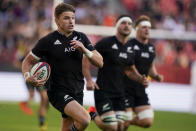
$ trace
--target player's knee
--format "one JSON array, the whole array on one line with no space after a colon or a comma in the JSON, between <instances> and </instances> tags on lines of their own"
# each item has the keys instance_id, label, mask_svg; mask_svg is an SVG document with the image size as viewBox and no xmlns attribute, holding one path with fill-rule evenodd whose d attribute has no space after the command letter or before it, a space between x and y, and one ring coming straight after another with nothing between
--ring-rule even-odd
<instances>
[{"instance_id":1,"label":"player's knee","mask_svg":"<svg viewBox=\"0 0 196 131\"><path fill-rule=\"evenodd\" d=\"M104 130L107 131L118 131L118 125L117 124L115 125L107 125Z\"/></svg>"},{"instance_id":2,"label":"player's knee","mask_svg":"<svg viewBox=\"0 0 196 131\"><path fill-rule=\"evenodd\" d=\"M126 111L125 114L125 120L124 127L127 128L128 128L131 123L133 119L133 111Z\"/></svg>"},{"instance_id":3,"label":"player's knee","mask_svg":"<svg viewBox=\"0 0 196 131\"><path fill-rule=\"evenodd\" d=\"M91 118L90 117L88 114L82 121L80 121L81 126L85 129L90 123Z\"/></svg>"},{"instance_id":4,"label":"player's knee","mask_svg":"<svg viewBox=\"0 0 196 131\"><path fill-rule=\"evenodd\" d=\"M114 131L118 131L118 125L114 125L110 127L109 130Z\"/></svg>"},{"instance_id":5,"label":"player's knee","mask_svg":"<svg viewBox=\"0 0 196 131\"><path fill-rule=\"evenodd\" d=\"M125 130L126 129L130 126L131 122L129 121L125 121L124 126Z\"/></svg>"},{"instance_id":6,"label":"player's knee","mask_svg":"<svg viewBox=\"0 0 196 131\"><path fill-rule=\"evenodd\" d=\"M154 113L152 109L147 109L143 111L142 110L139 114L138 112L138 117L141 125L142 127L147 128L151 127L153 123Z\"/></svg>"},{"instance_id":7,"label":"player's knee","mask_svg":"<svg viewBox=\"0 0 196 131\"><path fill-rule=\"evenodd\" d=\"M141 122L141 126L144 128L148 128L152 126L153 122L151 119L146 119L142 121Z\"/></svg>"}]
</instances>

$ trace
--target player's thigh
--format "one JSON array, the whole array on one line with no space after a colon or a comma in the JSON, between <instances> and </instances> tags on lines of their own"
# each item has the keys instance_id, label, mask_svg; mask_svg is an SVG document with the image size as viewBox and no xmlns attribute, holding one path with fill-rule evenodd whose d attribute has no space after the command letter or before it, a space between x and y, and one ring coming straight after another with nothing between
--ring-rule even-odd
<instances>
[{"instance_id":1,"label":"player's thigh","mask_svg":"<svg viewBox=\"0 0 196 131\"><path fill-rule=\"evenodd\" d=\"M90 117L88 113L77 101L74 100L70 102L65 106L64 111L66 115L70 117L75 121L79 122L80 123L86 123L88 124L90 120Z\"/></svg>"}]
</instances>

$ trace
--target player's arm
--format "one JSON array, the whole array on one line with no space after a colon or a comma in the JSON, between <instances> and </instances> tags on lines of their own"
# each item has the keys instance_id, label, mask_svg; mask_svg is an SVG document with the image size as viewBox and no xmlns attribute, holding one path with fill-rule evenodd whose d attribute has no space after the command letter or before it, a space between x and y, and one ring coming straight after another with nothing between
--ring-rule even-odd
<instances>
[{"instance_id":1,"label":"player's arm","mask_svg":"<svg viewBox=\"0 0 196 131\"><path fill-rule=\"evenodd\" d=\"M84 55L83 58L82 64L82 68L83 74L86 80L86 86L87 90L93 90L96 89L94 88L99 89L98 85L93 81L91 76L90 69L90 63L87 57Z\"/></svg>"},{"instance_id":2,"label":"player's arm","mask_svg":"<svg viewBox=\"0 0 196 131\"><path fill-rule=\"evenodd\" d=\"M81 42L76 40L72 40L70 44L75 48L80 51L84 53L84 54L88 59L91 63L92 64L97 67L102 68L103 66L103 59L101 55L95 50L91 51L89 50L85 47L84 46Z\"/></svg>"},{"instance_id":3,"label":"player's arm","mask_svg":"<svg viewBox=\"0 0 196 131\"><path fill-rule=\"evenodd\" d=\"M157 81L162 82L163 80L163 76L159 74L158 73L155 66L155 65L154 61L151 65L149 72L149 76L153 79Z\"/></svg>"},{"instance_id":4,"label":"player's arm","mask_svg":"<svg viewBox=\"0 0 196 131\"><path fill-rule=\"evenodd\" d=\"M42 86L43 84L44 86L45 81L41 80L37 80L37 77L38 73L32 76L30 76L30 72L29 72L33 65L39 61L40 60L37 60L30 52L25 58L22 63L22 72L25 79L27 83L28 83L33 86L38 87Z\"/></svg>"},{"instance_id":5,"label":"player's arm","mask_svg":"<svg viewBox=\"0 0 196 131\"><path fill-rule=\"evenodd\" d=\"M84 55L85 53L86 58L88 58L88 59L91 63L92 64L95 66L99 67L100 68L104 67L103 66L103 59L99 52L95 51L97 50L90 51L87 49L86 48Z\"/></svg>"},{"instance_id":6,"label":"player's arm","mask_svg":"<svg viewBox=\"0 0 196 131\"><path fill-rule=\"evenodd\" d=\"M127 75L129 79L136 81L144 85L144 86L148 86L149 82L146 76L144 75L142 75L139 73L134 65L128 67L126 67L125 72L126 76Z\"/></svg>"}]
</instances>

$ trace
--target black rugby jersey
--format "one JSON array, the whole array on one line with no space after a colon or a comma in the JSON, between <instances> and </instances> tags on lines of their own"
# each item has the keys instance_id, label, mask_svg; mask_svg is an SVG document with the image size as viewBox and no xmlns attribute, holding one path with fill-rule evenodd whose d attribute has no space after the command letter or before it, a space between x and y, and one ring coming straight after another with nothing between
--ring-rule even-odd
<instances>
[{"instance_id":1,"label":"black rugby jersey","mask_svg":"<svg viewBox=\"0 0 196 131\"><path fill-rule=\"evenodd\" d=\"M72 92L79 89L77 89L76 84L77 86L76 82L78 81L83 83L82 64L82 60L83 56L82 52L81 52L76 49L72 48L71 44L70 46L70 41L73 40L77 40L83 43L84 46L91 51L95 49L94 48L91 44L86 35L80 32L75 31L68 37L57 31L54 31L46 36L39 40L35 47L32 49L32 53L38 57L40 58L44 58L44 59L51 67L51 75L49 81L50 88L60 89L68 88L66 89ZM84 88L80 89L78 90L83 90L83 89ZM69 80L73 80L73 82L71 81Z\"/></svg>"},{"instance_id":2,"label":"black rugby jersey","mask_svg":"<svg viewBox=\"0 0 196 131\"><path fill-rule=\"evenodd\" d=\"M100 88L100 90L102 90L108 95L112 97L119 96L117 95L122 95L123 89L123 78L126 65L127 66L128 66L132 65L132 61L133 51L132 52L131 48L128 48L119 41L116 36L110 36L112 37L107 37L98 42L95 46L96 50L102 55L104 64L103 67L104 68L99 69L98 72L97 83Z\"/></svg>"},{"instance_id":3,"label":"black rugby jersey","mask_svg":"<svg viewBox=\"0 0 196 131\"><path fill-rule=\"evenodd\" d=\"M133 46L132 47L132 48L134 52L134 63L136 68L140 74L145 74L147 77L152 63L156 55L155 52L155 48L152 44L148 43L145 45L140 42L137 39L133 39L129 41L127 45ZM129 79L126 75L125 78L126 85L131 86L143 86L137 82L134 81Z\"/></svg>"}]
</instances>

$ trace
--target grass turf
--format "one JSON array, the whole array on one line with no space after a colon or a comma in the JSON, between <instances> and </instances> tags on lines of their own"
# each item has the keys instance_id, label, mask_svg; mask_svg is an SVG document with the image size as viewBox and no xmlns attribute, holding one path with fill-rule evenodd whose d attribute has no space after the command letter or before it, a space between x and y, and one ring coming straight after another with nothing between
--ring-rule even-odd
<instances>
[{"instance_id":1,"label":"grass turf","mask_svg":"<svg viewBox=\"0 0 196 131\"><path fill-rule=\"evenodd\" d=\"M0 102L0 131L39 131L38 122L37 110L38 106L37 104L33 104L31 107L33 108L34 112L34 114L30 116L25 115L19 108L19 107L18 103L10 103ZM149 131L196 131L196 126L195 121L196 123L196 115L185 113L166 112L162 112L158 111L160 112L155 112L155 121L152 127L144 130ZM60 131L61 121L61 116L59 112L55 110L51 105L47 114L47 120L48 130L46 131ZM87 131L101 131L96 126L94 122L92 122L86 130ZM131 126L128 131L143 131L144 129L139 127Z\"/></svg>"}]
</instances>

